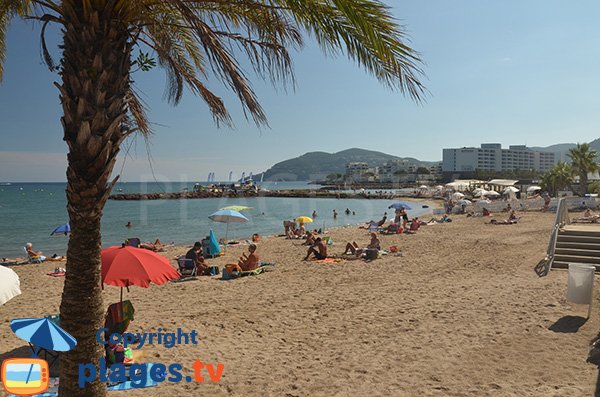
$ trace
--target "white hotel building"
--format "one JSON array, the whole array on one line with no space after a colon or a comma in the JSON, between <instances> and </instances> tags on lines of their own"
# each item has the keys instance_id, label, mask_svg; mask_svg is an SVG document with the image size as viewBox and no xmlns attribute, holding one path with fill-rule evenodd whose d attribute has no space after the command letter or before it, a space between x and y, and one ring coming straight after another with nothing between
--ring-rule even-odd
<instances>
[{"instance_id":1,"label":"white hotel building","mask_svg":"<svg viewBox=\"0 0 600 397\"><path fill-rule=\"evenodd\" d=\"M554 153L550 152L543 152L535 151L523 145L512 145L507 149L502 149L501 144L494 143L482 144L480 148L468 147L450 149L443 149L442 173L470 173L477 170L486 171L494 171L499 172L517 169L524 170L531 170L544 172L553 167L557 160Z\"/></svg>"}]
</instances>

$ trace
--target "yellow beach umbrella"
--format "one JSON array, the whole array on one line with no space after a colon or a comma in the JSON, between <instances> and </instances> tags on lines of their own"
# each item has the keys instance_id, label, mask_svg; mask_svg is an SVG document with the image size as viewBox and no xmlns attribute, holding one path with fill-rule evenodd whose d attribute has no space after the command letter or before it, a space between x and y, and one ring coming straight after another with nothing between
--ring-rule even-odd
<instances>
[{"instance_id":1,"label":"yellow beach umbrella","mask_svg":"<svg viewBox=\"0 0 600 397\"><path fill-rule=\"evenodd\" d=\"M295 221L301 223L312 223L313 221L313 219L309 217L305 216L301 216L297 218L296 217Z\"/></svg>"},{"instance_id":2,"label":"yellow beach umbrella","mask_svg":"<svg viewBox=\"0 0 600 397\"><path fill-rule=\"evenodd\" d=\"M249 210L253 209L253 207L243 206L235 205L231 205L233 206L227 206L220 209L221 210L230 210L240 212L240 211Z\"/></svg>"}]
</instances>

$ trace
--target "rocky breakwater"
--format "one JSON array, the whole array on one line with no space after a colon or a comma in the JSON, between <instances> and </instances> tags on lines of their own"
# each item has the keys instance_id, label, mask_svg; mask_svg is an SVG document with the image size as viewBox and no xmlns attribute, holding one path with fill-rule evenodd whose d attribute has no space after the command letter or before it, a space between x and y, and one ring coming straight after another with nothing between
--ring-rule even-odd
<instances>
[{"instance_id":1,"label":"rocky breakwater","mask_svg":"<svg viewBox=\"0 0 600 397\"><path fill-rule=\"evenodd\" d=\"M115 200L167 200L190 199L217 198L229 197L233 198L238 197L273 197L296 198L336 198L343 199L348 198L357 199L380 198L378 197L370 197L363 194L355 194L343 192L337 192L318 190L279 190L273 191L262 190L258 191L217 191L181 192L159 193L137 193L127 194L129 193L111 195L108 199Z\"/></svg>"}]
</instances>

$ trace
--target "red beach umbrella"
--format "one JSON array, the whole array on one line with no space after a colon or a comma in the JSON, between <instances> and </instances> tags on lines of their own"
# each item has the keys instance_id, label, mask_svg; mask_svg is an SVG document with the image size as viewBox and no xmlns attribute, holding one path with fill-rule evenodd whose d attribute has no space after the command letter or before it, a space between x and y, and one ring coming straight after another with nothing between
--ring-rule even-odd
<instances>
[{"instance_id":1,"label":"red beach umbrella","mask_svg":"<svg viewBox=\"0 0 600 397\"><path fill-rule=\"evenodd\" d=\"M178 271L172 267L167 258L160 255L149 250L127 246L123 247L117 246L113 246L102 250L101 258L102 266L102 280L103 284L121 287L128 287L132 285L148 288L151 282L155 284L160 285L170 280L179 279L180 275Z\"/></svg>"}]
</instances>

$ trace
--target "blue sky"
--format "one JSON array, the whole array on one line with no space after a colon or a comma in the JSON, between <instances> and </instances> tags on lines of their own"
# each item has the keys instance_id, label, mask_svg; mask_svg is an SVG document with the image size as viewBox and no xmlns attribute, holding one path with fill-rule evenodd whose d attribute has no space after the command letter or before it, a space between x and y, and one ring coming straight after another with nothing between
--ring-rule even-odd
<instances>
[{"instance_id":1,"label":"blue sky","mask_svg":"<svg viewBox=\"0 0 600 397\"><path fill-rule=\"evenodd\" d=\"M165 81L163 72L136 73L134 78L149 107L149 118L156 123L150 145L154 175L160 180L203 180L211 170L224 180L231 169L236 174L263 171L274 163L312 151L334 152L353 147L358 147L427 160L441 160L441 148L477 145L482 142L543 146L566 142L585 142L598 138L600 123L600 30L597 23L600 13L600 3L592 0L574 2L552 1L431 0L427 1L388 1L395 15L408 27L414 48L421 52L427 76L424 81L431 94L423 105L418 105L396 92L391 92L345 57L327 58L309 41L304 49L295 55L296 90L285 92L255 78L253 84L269 117L270 129L260 130L245 120L236 99L215 84L211 84L225 99L234 117L236 129L216 128L202 101L188 95L177 108L162 101ZM64 181L66 147L62 139L58 94L52 82L59 79L42 65L39 48L39 25L17 21L10 26L4 79L0 89L0 181ZM153 180L144 141L139 139L131 146L130 157L117 165L116 172L123 170L123 181ZM51 31L49 42L57 44L59 35Z\"/></svg>"}]
</instances>

